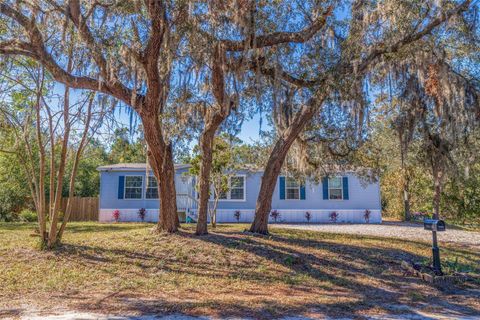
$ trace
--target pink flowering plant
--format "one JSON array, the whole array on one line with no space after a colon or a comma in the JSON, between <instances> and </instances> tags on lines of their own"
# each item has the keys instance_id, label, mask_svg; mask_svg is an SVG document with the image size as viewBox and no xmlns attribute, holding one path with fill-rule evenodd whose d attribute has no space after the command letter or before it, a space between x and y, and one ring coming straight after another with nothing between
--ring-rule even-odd
<instances>
[{"instance_id":1,"label":"pink flowering plant","mask_svg":"<svg viewBox=\"0 0 480 320\"><path fill-rule=\"evenodd\" d=\"M113 217L115 221L115 222L119 222L120 216L120 211L117 209L113 211Z\"/></svg>"},{"instance_id":2,"label":"pink flowering plant","mask_svg":"<svg viewBox=\"0 0 480 320\"><path fill-rule=\"evenodd\" d=\"M331 221L331 222L336 223L339 216L339 214L335 211L334 211L330 213L329 217Z\"/></svg>"},{"instance_id":3,"label":"pink flowering plant","mask_svg":"<svg viewBox=\"0 0 480 320\"><path fill-rule=\"evenodd\" d=\"M368 209L366 209L364 213L364 218L366 223L369 223L370 219L371 211Z\"/></svg>"},{"instance_id":4,"label":"pink flowering plant","mask_svg":"<svg viewBox=\"0 0 480 320\"><path fill-rule=\"evenodd\" d=\"M280 216L280 212L277 210L272 210L270 214L270 215L274 220L276 223L277 221Z\"/></svg>"},{"instance_id":5,"label":"pink flowering plant","mask_svg":"<svg viewBox=\"0 0 480 320\"><path fill-rule=\"evenodd\" d=\"M311 213L308 211L305 212L305 217L308 223L309 221L310 223L311 217Z\"/></svg>"},{"instance_id":6,"label":"pink flowering plant","mask_svg":"<svg viewBox=\"0 0 480 320\"><path fill-rule=\"evenodd\" d=\"M234 213L234 216L237 221L238 223L241 215L241 212L238 210L237 209Z\"/></svg>"},{"instance_id":7,"label":"pink flowering plant","mask_svg":"<svg viewBox=\"0 0 480 320\"><path fill-rule=\"evenodd\" d=\"M146 209L144 208L140 208L138 212L138 215L142 222L144 222L146 214Z\"/></svg>"}]
</instances>

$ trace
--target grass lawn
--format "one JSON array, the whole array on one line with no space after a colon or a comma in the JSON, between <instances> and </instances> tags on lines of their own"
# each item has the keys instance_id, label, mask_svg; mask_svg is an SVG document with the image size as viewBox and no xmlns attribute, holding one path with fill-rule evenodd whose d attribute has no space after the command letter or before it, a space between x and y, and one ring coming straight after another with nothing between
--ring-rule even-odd
<instances>
[{"instance_id":1,"label":"grass lawn","mask_svg":"<svg viewBox=\"0 0 480 320\"><path fill-rule=\"evenodd\" d=\"M174 235L159 235L152 233L152 224L125 224L71 223L65 235L64 245L55 252L41 252L36 249L37 238L30 236L34 224L4 223L0 226L0 311L5 315L30 307L45 309L63 307L78 310L139 314L180 312L195 315L244 316L267 318L291 315L323 314L329 317L402 312L401 305L432 310L449 309L468 314L480 314L480 283L471 283L446 292L404 275L398 264L403 259L418 261L428 259L431 253L429 244L402 240L311 232L274 228L270 236L254 236L242 232L247 225L221 225L208 236L193 237L193 226L183 225L181 233ZM442 247L442 260L457 261L459 267L480 273L480 252L450 245Z\"/></svg>"}]
</instances>

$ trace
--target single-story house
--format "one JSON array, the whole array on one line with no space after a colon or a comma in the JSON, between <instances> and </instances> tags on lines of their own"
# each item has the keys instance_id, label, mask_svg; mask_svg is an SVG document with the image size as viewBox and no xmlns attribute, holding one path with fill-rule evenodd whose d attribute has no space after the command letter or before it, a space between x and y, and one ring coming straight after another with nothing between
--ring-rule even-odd
<instances>
[{"instance_id":1,"label":"single-story house","mask_svg":"<svg viewBox=\"0 0 480 320\"><path fill-rule=\"evenodd\" d=\"M278 213L276 221L288 223L326 223L334 221L349 223L381 223L381 210L380 187L379 182L364 182L353 172L344 172L324 178L318 183L307 180L304 184L288 176L280 176L272 200L272 209ZM146 164L117 164L98 167L101 175L100 182L99 221L106 222L114 220L113 212L117 209L120 213L119 221L140 221L139 210L146 209L145 221L158 221L159 202L157 182L151 170L146 168ZM217 210L217 223L245 222L252 222L254 215L254 211L262 177L262 171L240 170L229 179L230 187L229 191L221 196ZM198 195L195 188L195 177L188 175L189 165L175 165L176 173L175 179L179 216L182 221L196 220L198 208ZM274 222L274 214L269 218Z\"/></svg>"}]
</instances>

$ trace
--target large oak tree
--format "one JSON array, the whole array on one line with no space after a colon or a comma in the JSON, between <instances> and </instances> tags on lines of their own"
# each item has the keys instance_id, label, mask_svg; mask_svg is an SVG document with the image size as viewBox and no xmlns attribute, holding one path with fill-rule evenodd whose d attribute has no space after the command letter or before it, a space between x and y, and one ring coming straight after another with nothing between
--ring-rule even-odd
<instances>
[{"instance_id":1,"label":"large oak tree","mask_svg":"<svg viewBox=\"0 0 480 320\"><path fill-rule=\"evenodd\" d=\"M199 140L201 159L199 174L199 205L197 227L196 231L198 235L207 233L207 214L210 195L210 178L213 144L214 138L220 127L234 110L238 112L239 104L252 104L251 100L245 101L249 91L255 86L255 73L259 73L258 67L264 63L259 54L266 51L275 51L278 47L303 46L325 27L332 10L328 3L306 2L301 6L290 1L281 1L274 3L250 1L209 1L205 11L192 16L190 20L194 31L188 37L190 46L189 58L199 66L205 68L205 76L200 78L204 81L210 95L191 98L188 103L195 102L200 109L203 123ZM305 9L311 19L305 20ZM194 91L189 88L190 93Z\"/></svg>"},{"instance_id":2,"label":"large oak tree","mask_svg":"<svg viewBox=\"0 0 480 320\"><path fill-rule=\"evenodd\" d=\"M450 1L381 1L355 1L347 8L336 2L333 9L337 14L332 17L326 29L333 40L315 39L321 42L311 50L299 55L296 51L289 59L279 58L277 51L252 67L257 69L272 80L273 85L280 82L284 86L296 88L301 95L294 98L288 112L288 120L277 134L277 139L265 168L255 211L255 218L250 229L251 232L268 233L268 221L274 188L289 151L305 127L322 108L326 104L335 101L352 102L346 106L360 115L364 106L364 96L363 88L366 79L377 65L401 59L406 50L422 44L422 40L440 34L447 21L469 10L471 1L462 2Z\"/></svg>"},{"instance_id":3,"label":"large oak tree","mask_svg":"<svg viewBox=\"0 0 480 320\"><path fill-rule=\"evenodd\" d=\"M50 0L46 1L0 1L0 14L4 22L0 42L0 54L28 56L45 66L54 79L72 88L96 91L109 96L133 108L138 114L142 121L145 139L148 147L148 160L158 181L160 198L160 213L158 229L169 232L175 232L179 226L177 213L172 144L170 138L165 132L163 115L167 106L172 70L181 36L182 30L180 22L185 20L188 10L187 2L177 1L87 1L73 0L63 1ZM75 52L86 54L89 58L80 69L73 72L67 68L66 59L70 45ZM73 37L64 36L72 28Z\"/></svg>"}]
</instances>

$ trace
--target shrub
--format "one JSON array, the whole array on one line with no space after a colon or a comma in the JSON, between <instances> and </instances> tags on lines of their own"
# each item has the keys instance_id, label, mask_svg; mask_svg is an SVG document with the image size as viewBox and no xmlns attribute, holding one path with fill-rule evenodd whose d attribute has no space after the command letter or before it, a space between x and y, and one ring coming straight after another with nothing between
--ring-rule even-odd
<instances>
[{"instance_id":1,"label":"shrub","mask_svg":"<svg viewBox=\"0 0 480 320\"><path fill-rule=\"evenodd\" d=\"M12 222L18 220L18 218L16 214L11 212L3 212L5 213L0 213L0 222Z\"/></svg>"},{"instance_id":2,"label":"shrub","mask_svg":"<svg viewBox=\"0 0 480 320\"><path fill-rule=\"evenodd\" d=\"M273 221L277 222L277 220L280 216L280 212L277 210L272 210L270 216L275 220Z\"/></svg>"},{"instance_id":3,"label":"shrub","mask_svg":"<svg viewBox=\"0 0 480 320\"><path fill-rule=\"evenodd\" d=\"M62 221L63 222L65 216L64 212L60 211L58 213L58 217L59 221Z\"/></svg>"},{"instance_id":4,"label":"shrub","mask_svg":"<svg viewBox=\"0 0 480 320\"><path fill-rule=\"evenodd\" d=\"M117 209L113 211L113 217L115 221L115 222L119 222L120 216L120 211Z\"/></svg>"},{"instance_id":5,"label":"shrub","mask_svg":"<svg viewBox=\"0 0 480 320\"><path fill-rule=\"evenodd\" d=\"M412 215L414 221L422 221L426 218L429 218L429 214L425 212L421 212L422 211L418 212L414 212Z\"/></svg>"},{"instance_id":6,"label":"shrub","mask_svg":"<svg viewBox=\"0 0 480 320\"><path fill-rule=\"evenodd\" d=\"M339 215L336 211L332 211L334 212L331 212L329 216L330 220L334 223L336 223Z\"/></svg>"},{"instance_id":7,"label":"shrub","mask_svg":"<svg viewBox=\"0 0 480 320\"><path fill-rule=\"evenodd\" d=\"M237 209L234 213L234 216L237 221L238 223L241 215L241 212L238 210Z\"/></svg>"},{"instance_id":8,"label":"shrub","mask_svg":"<svg viewBox=\"0 0 480 320\"><path fill-rule=\"evenodd\" d=\"M144 221L146 214L146 209L144 208L140 208L138 211L138 215L142 222L144 222Z\"/></svg>"},{"instance_id":9,"label":"shrub","mask_svg":"<svg viewBox=\"0 0 480 320\"><path fill-rule=\"evenodd\" d=\"M38 218L38 216L36 212L28 209L24 209L20 212L19 216L21 221L28 222L36 222Z\"/></svg>"},{"instance_id":10,"label":"shrub","mask_svg":"<svg viewBox=\"0 0 480 320\"><path fill-rule=\"evenodd\" d=\"M366 209L364 213L364 218L366 223L369 223L370 215L371 215L371 211L368 209Z\"/></svg>"},{"instance_id":11,"label":"shrub","mask_svg":"<svg viewBox=\"0 0 480 320\"><path fill-rule=\"evenodd\" d=\"M310 223L311 218L311 214L308 210L306 213L305 211L305 217L308 223L309 221Z\"/></svg>"}]
</instances>

